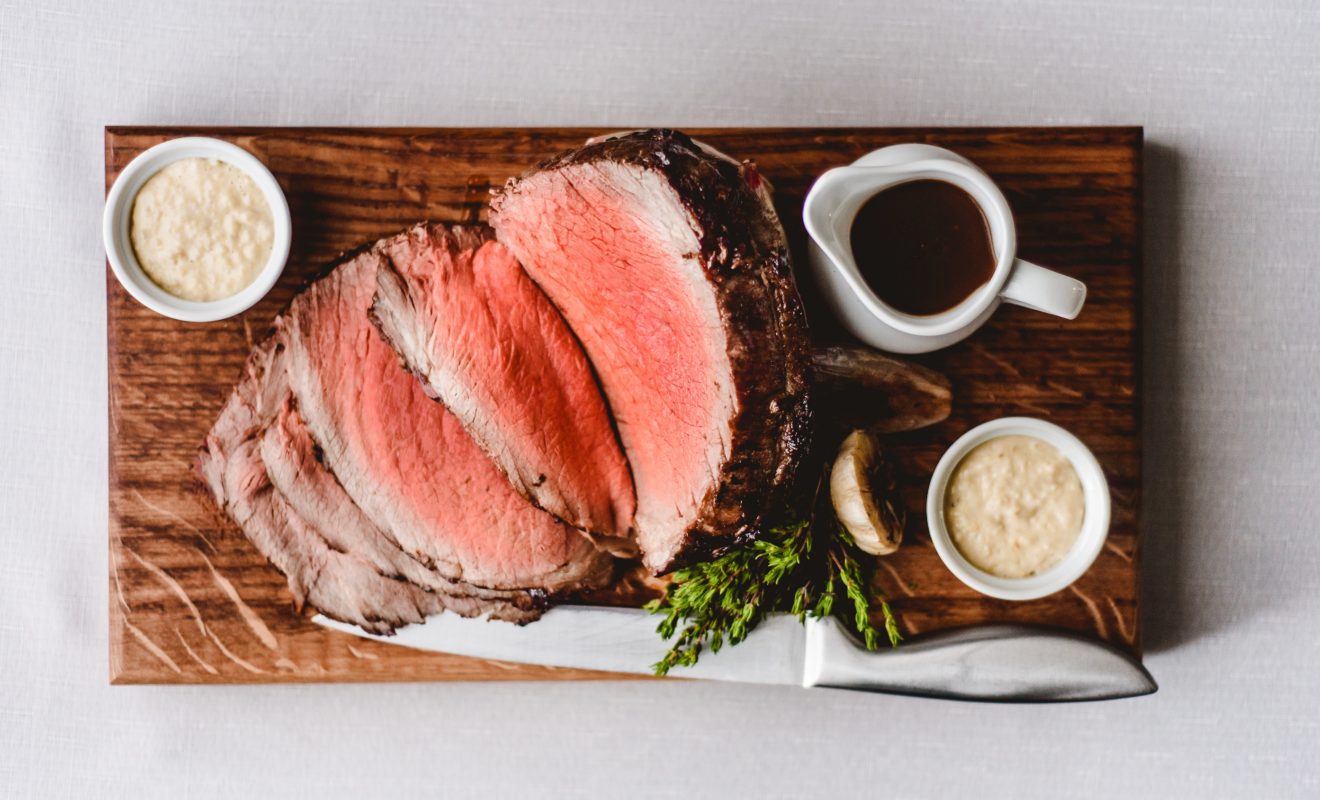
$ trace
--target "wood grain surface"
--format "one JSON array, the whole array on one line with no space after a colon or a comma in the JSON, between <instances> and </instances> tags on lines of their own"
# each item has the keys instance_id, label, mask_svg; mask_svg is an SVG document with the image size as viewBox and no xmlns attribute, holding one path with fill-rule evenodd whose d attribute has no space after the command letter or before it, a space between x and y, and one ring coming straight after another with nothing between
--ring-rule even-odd
<instances>
[{"instance_id":1,"label":"wood grain surface","mask_svg":"<svg viewBox=\"0 0 1320 800\"><path fill-rule=\"evenodd\" d=\"M903 549L879 562L875 588L889 597L905 635L988 621L1044 624L1083 631L1139 654L1138 604L1140 445L1141 128L924 129L692 129L688 132L739 158L752 158L776 188L776 204L791 238L815 339L824 343L847 339L818 305L805 265L800 210L805 193L818 173L888 144L918 140L951 148L975 161L999 183L1017 216L1021 257L1061 270L1088 283L1089 300L1078 320L1068 322L1005 305L983 330L956 347L917 360L950 376L954 393L954 414L938 426L889 438L902 472L910 519ZM207 324L180 323L157 315L135 303L108 272L110 676L113 683L583 679L616 676L424 653L323 630L295 612L284 579L210 503L193 478L195 451L237 378L249 349L302 284L344 251L424 219L452 222L482 219L489 190L540 160L606 129L224 129L118 127L105 130L106 189L126 164L147 147L183 135L206 135L233 141L265 161L286 191L294 220L293 250L284 277L268 297L240 318ZM1076 433L1097 455L1109 479L1115 511L1107 545L1089 572L1071 588L1041 600L1014 604L988 599L965 587L943 567L925 531L925 485L944 448L973 425L1008 414L1048 418Z\"/></svg>"}]
</instances>

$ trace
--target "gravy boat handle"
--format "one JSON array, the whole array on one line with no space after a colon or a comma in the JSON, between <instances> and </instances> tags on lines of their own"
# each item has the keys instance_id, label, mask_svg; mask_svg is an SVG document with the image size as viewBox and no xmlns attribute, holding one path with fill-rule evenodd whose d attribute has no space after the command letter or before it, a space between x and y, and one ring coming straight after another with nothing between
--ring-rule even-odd
<instances>
[{"instance_id":1,"label":"gravy boat handle","mask_svg":"<svg viewBox=\"0 0 1320 800\"><path fill-rule=\"evenodd\" d=\"M1081 281L1021 259L1016 259L1009 277L1001 291L1001 296L1007 302L1066 319L1071 320L1078 316L1086 300L1087 288Z\"/></svg>"}]
</instances>

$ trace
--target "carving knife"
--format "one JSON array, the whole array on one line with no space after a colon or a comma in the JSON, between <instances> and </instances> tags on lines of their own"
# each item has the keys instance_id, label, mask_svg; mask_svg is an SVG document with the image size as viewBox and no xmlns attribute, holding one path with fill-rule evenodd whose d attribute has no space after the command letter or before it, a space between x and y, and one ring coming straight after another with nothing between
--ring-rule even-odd
<instances>
[{"instance_id":1,"label":"carving knife","mask_svg":"<svg viewBox=\"0 0 1320 800\"><path fill-rule=\"evenodd\" d=\"M895 648L869 652L834 619L800 621L792 615L770 615L739 644L714 653L704 649L696 666L675 668L670 675L714 680L833 688L965 700L1008 702L1051 702L1113 699L1153 693L1158 687L1144 667L1131 656L1105 643L1052 629L1015 625L983 625L917 636ZM655 632L659 617L642 610L569 605L552 608L539 621L523 626L444 614L428 619L426 624L406 626L392 636L378 636L319 615L313 620L322 626L356 636L427 651L548 666L647 674L669 647Z\"/></svg>"},{"instance_id":2,"label":"carving knife","mask_svg":"<svg viewBox=\"0 0 1320 800\"><path fill-rule=\"evenodd\" d=\"M1155 681L1135 658L1104 643L1066 632L1026 626L974 626L913 638L895 648L868 652L835 619L809 619L804 623L785 613L766 618L737 646L702 652L696 667L673 669L670 675L746 683L814 686L965 700L1027 702L1102 700L1155 693ZM356 636L420 650L506 661L612 672L648 673L669 647L654 630L660 618L641 610L591 606L558 606L527 627L442 614L388 636L371 635L357 627L318 615L313 622Z\"/></svg>"}]
</instances>

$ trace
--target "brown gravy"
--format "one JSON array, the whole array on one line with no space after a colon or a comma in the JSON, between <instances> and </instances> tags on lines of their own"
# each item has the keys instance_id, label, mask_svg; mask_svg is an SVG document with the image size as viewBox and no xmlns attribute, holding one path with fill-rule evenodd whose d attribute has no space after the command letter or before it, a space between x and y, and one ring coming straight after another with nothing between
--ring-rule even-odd
<instances>
[{"instance_id":1,"label":"brown gravy","mask_svg":"<svg viewBox=\"0 0 1320 800\"><path fill-rule=\"evenodd\" d=\"M955 307L992 278L996 263L987 221L975 200L961 188L945 181L925 179L904 183L885 190L868 200L857 213L851 229L851 245L860 273L879 298L894 309L912 315L934 315Z\"/></svg>"}]
</instances>

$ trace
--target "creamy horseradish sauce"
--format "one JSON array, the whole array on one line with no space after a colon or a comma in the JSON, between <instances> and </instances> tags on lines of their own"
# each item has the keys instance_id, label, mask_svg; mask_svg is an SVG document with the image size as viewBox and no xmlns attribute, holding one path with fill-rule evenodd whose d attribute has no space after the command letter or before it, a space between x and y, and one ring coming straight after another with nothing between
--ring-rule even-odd
<instances>
[{"instance_id":1,"label":"creamy horseradish sauce","mask_svg":"<svg viewBox=\"0 0 1320 800\"><path fill-rule=\"evenodd\" d=\"M945 522L953 542L964 557L980 570L1003 578L1019 578L1034 575L1055 565L1069 553L1081 530L1086 505L1079 476L1069 460L1052 445L1031 436L1013 435L994 438L974 448L962 459L951 476L945 496Z\"/></svg>"},{"instance_id":2,"label":"creamy horseradish sauce","mask_svg":"<svg viewBox=\"0 0 1320 800\"><path fill-rule=\"evenodd\" d=\"M150 278L167 292L190 301L214 301L234 295L252 283L270 258L273 244L274 224L271 208L254 180L238 168L216 159L188 158L167 165L145 183L134 200L130 226L131 243L139 263Z\"/></svg>"}]
</instances>

